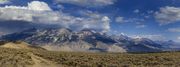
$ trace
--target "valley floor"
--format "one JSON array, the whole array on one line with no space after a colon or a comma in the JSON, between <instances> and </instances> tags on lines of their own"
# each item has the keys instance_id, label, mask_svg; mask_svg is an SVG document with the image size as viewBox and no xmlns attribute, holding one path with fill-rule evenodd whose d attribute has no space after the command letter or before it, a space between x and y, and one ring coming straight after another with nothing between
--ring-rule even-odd
<instances>
[{"instance_id":1,"label":"valley floor","mask_svg":"<svg viewBox=\"0 0 180 67\"><path fill-rule=\"evenodd\" d=\"M35 50L19 49L1 48L0 49L0 67L176 67L180 66L180 52L176 52L160 53L153 53L139 54L117 53L92 53L74 52L62 52L48 51L39 49Z\"/></svg>"}]
</instances>

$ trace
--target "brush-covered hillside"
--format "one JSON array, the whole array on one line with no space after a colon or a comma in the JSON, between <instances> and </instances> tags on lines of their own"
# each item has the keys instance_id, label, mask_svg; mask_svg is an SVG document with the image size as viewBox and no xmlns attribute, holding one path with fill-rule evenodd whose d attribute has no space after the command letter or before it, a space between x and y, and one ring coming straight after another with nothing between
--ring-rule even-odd
<instances>
[{"instance_id":1,"label":"brush-covered hillside","mask_svg":"<svg viewBox=\"0 0 180 67\"><path fill-rule=\"evenodd\" d=\"M180 64L180 52L175 52L157 53L146 53L142 54L122 53L94 53L76 52L64 52L52 51L48 51L39 47L36 47L28 46L28 44L24 42L6 42L2 43L1 41L0 52L0 66L3 67L178 67Z\"/></svg>"}]
</instances>

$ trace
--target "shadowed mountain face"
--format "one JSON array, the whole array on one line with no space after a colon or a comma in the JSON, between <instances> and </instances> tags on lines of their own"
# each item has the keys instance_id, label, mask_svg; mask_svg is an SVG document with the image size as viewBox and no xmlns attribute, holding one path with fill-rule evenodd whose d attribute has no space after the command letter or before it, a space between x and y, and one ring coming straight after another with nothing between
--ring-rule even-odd
<instances>
[{"instance_id":1,"label":"shadowed mountain face","mask_svg":"<svg viewBox=\"0 0 180 67\"><path fill-rule=\"evenodd\" d=\"M110 36L103 33L88 29L85 29L78 32L74 32L68 29L64 28L53 28L41 29L37 29L33 28L35 29L31 29L20 32L7 35L1 37L1 40L10 40L15 41L19 40L27 42L33 45L40 46L46 49L56 51L71 51L90 52L154 52L161 51L162 47L162 45L155 42L149 39L145 38L140 38L134 39L124 35L116 36Z\"/></svg>"},{"instance_id":2,"label":"shadowed mountain face","mask_svg":"<svg viewBox=\"0 0 180 67\"><path fill-rule=\"evenodd\" d=\"M19 32L25 30L35 28L39 28L37 29L42 28L50 28L48 27L55 28L53 27L58 28L59 28L61 27L56 25L50 24L52 25L45 24L35 23L24 21L0 21L0 31L1 29L0 36L6 34L10 33ZM5 34L1 34L2 31L2 33L3 33Z\"/></svg>"}]
</instances>

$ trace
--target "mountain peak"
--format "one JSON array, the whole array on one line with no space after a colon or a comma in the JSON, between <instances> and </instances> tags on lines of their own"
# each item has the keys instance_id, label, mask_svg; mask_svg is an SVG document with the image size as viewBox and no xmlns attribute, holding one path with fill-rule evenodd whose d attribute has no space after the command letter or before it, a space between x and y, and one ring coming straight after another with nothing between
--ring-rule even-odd
<instances>
[{"instance_id":1,"label":"mountain peak","mask_svg":"<svg viewBox=\"0 0 180 67\"><path fill-rule=\"evenodd\" d=\"M31 44L41 46L47 46L45 45L53 46L61 48L66 47L72 50L73 51L79 50L88 51L92 51L92 49L96 51L107 51L108 53L108 49L113 48L110 50L114 49L114 46L119 50L121 48L127 50L127 52L141 52L145 51L146 52L161 51L157 48L161 48L161 45L158 44L152 40L147 38L142 38L132 39L132 38L122 34L118 36L118 35L113 36L102 34L102 33L95 30L89 29L84 29L80 31L76 31L76 32L70 30L66 28L56 28L38 29L33 29L35 28L31 29L17 33L15 33L3 36L2 39L7 40L14 40L12 41L21 40ZM120 51L115 51L118 52L122 52ZM110 46L114 45L113 47ZM84 47L87 46L89 47Z\"/></svg>"}]
</instances>

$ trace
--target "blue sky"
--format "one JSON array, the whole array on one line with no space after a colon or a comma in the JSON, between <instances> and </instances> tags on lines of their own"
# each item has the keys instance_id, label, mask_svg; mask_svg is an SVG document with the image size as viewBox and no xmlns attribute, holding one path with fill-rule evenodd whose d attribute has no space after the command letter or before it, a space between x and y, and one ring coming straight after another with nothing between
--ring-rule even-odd
<instances>
[{"instance_id":1,"label":"blue sky","mask_svg":"<svg viewBox=\"0 0 180 67\"><path fill-rule=\"evenodd\" d=\"M95 29L113 34L119 34L123 33L129 36L134 37L145 37L156 40L172 40L180 42L180 0L38 0L40 1L34 0L4 0L8 2L1 2L1 0L0 1L2 15L0 18L4 22L0 22L0 30L2 30L0 34L4 34L9 32L10 30L12 34L12 30L13 29L14 33L15 31L19 31L23 28L18 28L20 27L24 27L23 29L34 27L33 23L34 24L39 24L40 26L55 25L62 26L78 30L85 28L90 28ZM13 12L14 9L17 13L19 12L16 10L20 10L20 14L13 14L12 17L6 16ZM13 28L12 29L11 29L7 27L5 22L9 22L7 26L12 23ZM13 26L14 25L13 21L17 23L17 21L20 21L19 25ZM8 5L11 6L15 6L6 8L4 7ZM26 15L20 15L22 11ZM36 1L36 3L32 3L32 1ZM45 15L48 13L50 15ZM52 18L50 19L45 19L47 18ZM8 8L11 8L10 11ZM52 19L56 19L57 20L52 20ZM30 3L30 5L26 4ZM31 6L31 8L28 7ZM5 11L6 10L6 12L2 12ZM28 24L25 23L28 22ZM2 26L3 23L4 26ZM37 3L40 2L42 3ZM9 10L8 12L7 9ZM21 18L24 17L26 18Z\"/></svg>"}]
</instances>

